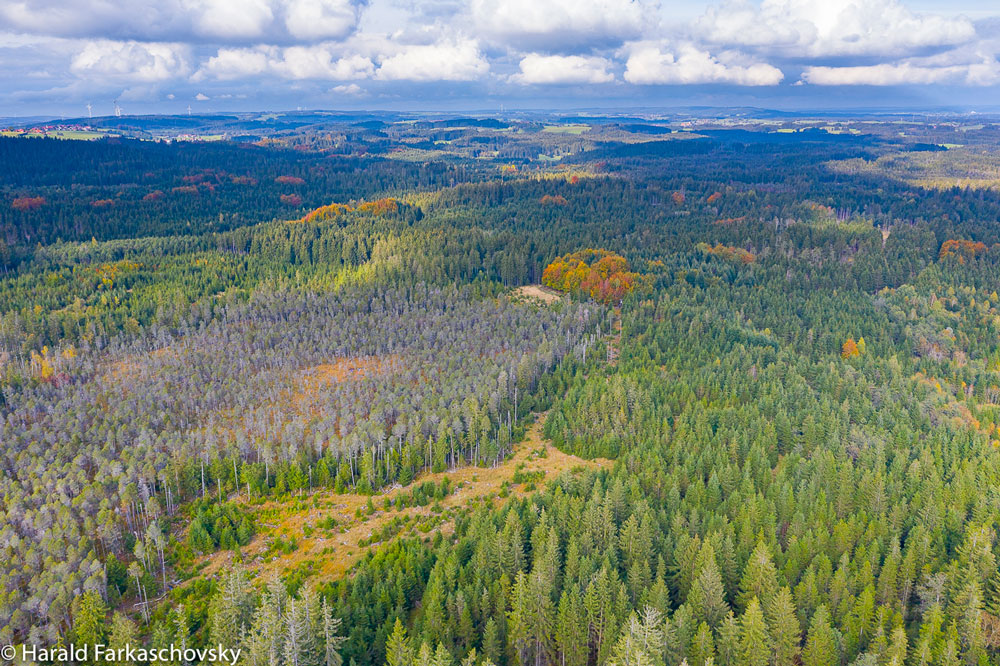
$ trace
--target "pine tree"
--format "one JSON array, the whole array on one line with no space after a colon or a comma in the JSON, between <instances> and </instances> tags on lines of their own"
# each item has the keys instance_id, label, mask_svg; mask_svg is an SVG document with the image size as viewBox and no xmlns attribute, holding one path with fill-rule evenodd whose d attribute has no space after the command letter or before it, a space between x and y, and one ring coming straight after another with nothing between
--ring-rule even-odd
<instances>
[{"instance_id":1,"label":"pine tree","mask_svg":"<svg viewBox=\"0 0 1000 666\"><path fill-rule=\"evenodd\" d=\"M838 642L834 630L830 625L829 613L825 605L821 605L814 614L807 636L805 647L802 653L802 666L834 666L839 663Z\"/></svg>"},{"instance_id":2,"label":"pine tree","mask_svg":"<svg viewBox=\"0 0 1000 666\"><path fill-rule=\"evenodd\" d=\"M904 666L906 662L907 650L907 638L906 633L903 627L899 626L892 630L889 647L883 660L886 666Z\"/></svg>"},{"instance_id":3,"label":"pine tree","mask_svg":"<svg viewBox=\"0 0 1000 666\"><path fill-rule=\"evenodd\" d=\"M608 666L664 666L664 637L662 629L662 618L658 610L647 606L641 614L633 613L627 621L608 661Z\"/></svg>"},{"instance_id":4,"label":"pine tree","mask_svg":"<svg viewBox=\"0 0 1000 666\"><path fill-rule=\"evenodd\" d=\"M749 601L745 612L740 619L740 645L738 662L740 666L767 666L771 656L771 642L763 612L756 596Z\"/></svg>"},{"instance_id":5,"label":"pine tree","mask_svg":"<svg viewBox=\"0 0 1000 666\"><path fill-rule=\"evenodd\" d=\"M126 645L139 646L139 640L138 627L127 616L117 611L113 616L109 640L109 648L116 651L124 649ZM115 662L115 666L136 666L135 663L127 659L123 659Z\"/></svg>"},{"instance_id":6,"label":"pine tree","mask_svg":"<svg viewBox=\"0 0 1000 666\"><path fill-rule=\"evenodd\" d=\"M741 608L746 608L748 603L753 597L757 597L762 605L766 606L778 588L778 580L776 568L772 560L770 550L763 541L759 541L753 551L744 570L740 583L739 604Z\"/></svg>"},{"instance_id":7,"label":"pine tree","mask_svg":"<svg viewBox=\"0 0 1000 666\"><path fill-rule=\"evenodd\" d=\"M519 572L513 589L510 619L511 640L520 655L521 663L527 663L530 654L536 666L543 663L550 644L555 614L551 594L551 583L544 578L543 571L539 570L527 575L523 571Z\"/></svg>"},{"instance_id":8,"label":"pine tree","mask_svg":"<svg viewBox=\"0 0 1000 666\"><path fill-rule=\"evenodd\" d=\"M316 644L316 638L312 631L306 610L307 605L291 597L286 605L285 623L284 658L287 666L312 666L317 663L319 651Z\"/></svg>"},{"instance_id":9,"label":"pine tree","mask_svg":"<svg viewBox=\"0 0 1000 666\"><path fill-rule=\"evenodd\" d=\"M729 608L725 598L725 591L713 549L710 543L705 543L699 556L700 568L694 580L687 602L691 606L695 619L699 622L705 621L709 626L714 628L725 615Z\"/></svg>"},{"instance_id":10,"label":"pine tree","mask_svg":"<svg viewBox=\"0 0 1000 666\"><path fill-rule=\"evenodd\" d=\"M717 663L721 666L736 666L739 657L740 647L740 627L733 614L730 610L720 625L718 631L717 652L718 656Z\"/></svg>"},{"instance_id":11,"label":"pine tree","mask_svg":"<svg viewBox=\"0 0 1000 666\"><path fill-rule=\"evenodd\" d=\"M766 612L773 650L773 666L791 666L796 663L801 637L801 630L791 593L788 587L781 587L766 606Z\"/></svg>"},{"instance_id":12,"label":"pine tree","mask_svg":"<svg viewBox=\"0 0 1000 666\"><path fill-rule=\"evenodd\" d=\"M961 638L961 651L964 661L971 666L977 663L985 654L985 642L982 627L982 596L978 578L974 575L969 575L965 586L955 601L959 608L961 614L957 621Z\"/></svg>"},{"instance_id":13,"label":"pine tree","mask_svg":"<svg viewBox=\"0 0 1000 666\"><path fill-rule=\"evenodd\" d=\"M416 657L415 666L434 666L434 653L427 642L423 642L421 645Z\"/></svg>"},{"instance_id":14,"label":"pine tree","mask_svg":"<svg viewBox=\"0 0 1000 666\"><path fill-rule=\"evenodd\" d=\"M91 590L86 592L75 600L73 611L73 626L76 643L92 646L87 654L92 657L95 644L104 644L105 624L107 610L103 600L97 592Z\"/></svg>"},{"instance_id":15,"label":"pine tree","mask_svg":"<svg viewBox=\"0 0 1000 666\"><path fill-rule=\"evenodd\" d=\"M453 666L454 661L451 655L442 643L438 643L433 658L430 662L431 666Z\"/></svg>"},{"instance_id":16,"label":"pine tree","mask_svg":"<svg viewBox=\"0 0 1000 666\"><path fill-rule=\"evenodd\" d=\"M560 657L560 666L586 666L588 657L588 644L587 625L583 601L578 591L572 588L564 589L560 599L556 624L555 641Z\"/></svg>"},{"instance_id":17,"label":"pine tree","mask_svg":"<svg viewBox=\"0 0 1000 666\"><path fill-rule=\"evenodd\" d=\"M920 626L914 650L911 659L912 666L926 666L934 660L935 655L940 653L940 647L944 640L943 625L944 618L939 605L935 603L925 612L923 620Z\"/></svg>"},{"instance_id":18,"label":"pine tree","mask_svg":"<svg viewBox=\"0 0 1000 666\"><path fill-rule=\"evenodd\" d=\"M322 637L323 651L323 666L342 666L343 660L339 649L345 639L339 634L341 619L333 617L333 611L324 596L320 609L320 623L319 632Z\"/></svg>"},{"instance_id":19,"label":"pine tree","mask_svg":"<svg viewBox=\"0 0 1000 666\"><path fill-rule=\"evenodd\" d=\"M587 587L584 597L584 604L587 614L587 621L592 644L595 651L599 654L605 654L610 644L609 636L617 622L614 606L614 594L610 577L606 567L602 567Z\"/></svg>"},{"instance_id":20,"label":"pine tree","mask_svg":"<svg viewBox=\"0 0 1000 666\"><path fill-rule=\"evenodd\" d=\"M250 620L254 602L253 595L242 566L235 566L227 572L220 584L220 590L213 598L208 610L211 639L215 644L236 645L239 637L244 631Z\"/></svg>"},{"instance_id":21,"label":"pine tree","mask_svg":"<svg viewBox=\"0 0 1000 666\"><path fill-rule=\"evenodd\" d=\"M502 648L502 639L499 633L499 629L495 618L491 617L487 620L483 633L482 648L484 657L488 660L497 661L500 659Z\"/></svg>"},{"instance_id":22,"label":"pine tree","mask_svg":"<svg viewBox=\"0 0 1000 666\"><path fill-rule=\"evenodd\" d=\"M702 621L688 651L688 663L692 666L704 666L705 663L715 659L715 646L712 632L707 623Z\"/></svg>"},{"instance_id":23,"label":"pine tree","mask_svg":"<svg viewBox=\"0 0 1000 666\"><path fill-rule=\"evenodd\" d=\"M386 666L409 666L412 662L414 658L414 653L407 632L399 618L397 616L392 634L388 637L385 648L386 654Z\"/></svg>"},{"instance_id":24,"label":"pine tree","mask_svg":"<svg viewBox=\"0 0 1000 666\"><path fill-rule=\"evenodd\" d=\"M179 604L172 613L173 617L173 642L182 652L186 650L189 644L190 635L189 620L187 610L184 604Z\"/></svg>"}]
</instances>

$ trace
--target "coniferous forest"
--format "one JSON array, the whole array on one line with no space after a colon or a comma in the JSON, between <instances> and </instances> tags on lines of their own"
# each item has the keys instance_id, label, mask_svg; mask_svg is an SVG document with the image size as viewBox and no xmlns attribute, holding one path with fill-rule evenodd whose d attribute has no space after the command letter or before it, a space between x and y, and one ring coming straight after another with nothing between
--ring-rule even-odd
<instances>
[{"instance_id":1,"label":"coniferous forest","mask_svg":"<svg viewBox=\"0 0 1000 666\"><path fill-rule=\"evenodd\" d=\"M583 133L547 131L559 118L333 121L215 142L152 140L135 129L93 141L0 136L0 643L238 647L241 663L256 666L978 666L1000 661L1000 188L968 171L1000 149L1000 125L985 123L951 148L940 121L913 119L902 133L866 117L851 132L775 130L773 124L682 128L668 121L592 118Z\"/></svg>"}]
</instances>

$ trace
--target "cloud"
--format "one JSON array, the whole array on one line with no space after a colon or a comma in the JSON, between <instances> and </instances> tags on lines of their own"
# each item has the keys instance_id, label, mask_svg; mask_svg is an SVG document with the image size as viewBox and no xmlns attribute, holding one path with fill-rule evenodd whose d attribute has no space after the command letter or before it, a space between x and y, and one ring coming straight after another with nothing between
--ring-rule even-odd
<instances>
[{"instance_id":1,"label":"cloud","mask_svg":"<svg viewBox=\"0 0 1000 666\"><path fill-rule=\"evenodd\" d=\"M701 84L718 83L745 86L775 86L785 77L780 69L766 63L743 63L744 56L729 51L715 56L690 44L679 45L675 52L667 52L659 45L646 43L633 46L626 64L625 80L633 84L648 85L675 84Z\"/></svg>"},{"instance_id":2,"label":"cloud","mask_svg":"<svg viewBox=\"0 0 1000 666\"><path fill-rule=\"evenodd\" d=\"M374 65L370 59L359 55L338 58L326 47L304 47L298 46L284 49L281 60L271 62L272 71L293 79L315 79L348 80L370 78L374 72Z\"/></svg>"},{"instance_id":3,"label":"cloud","mask_svg":"<svg viewBox=\"0 0 1000 666\"><path fill-rule=\"evenodd\" d=\"M297 41L317 41L347 38L356 28L366 0L131 0L124 2L109 0L0 0L0 25L11 31L62 37L111 38L125 41L222 42L233 44L276 43L288 44Z\"/></svg>"},{"instance_id":4,"label":"cloud","mask_svg":"<svg viewBox=\"0 0 1000 666\"><path fill-rule=\"evenodd\" d=\"M213 78L219 80L230 80L263 74L270 69L269 49L265 48L250 49L234 48L222 48L217 51L216 55L208 59L192 77L193 81L201 81L207 78Z\"/></svg>"},{"instance_id":5,"label":"cloud","mask_svg":"<svg viewBox=\"0 0 1000 666\"><path fill-rule=\"evenodd\" d=\"M329 91L337 95L355 97L362 97L367 95L366 91L355 83L336 86Z\"/></svg>"},{"instance_id":6,"label":"cloud","mask_svg":"<svg viewBox=\"0 0 1000 666\"><path fill-rule=\"evenodd\" d=\"M520 73L510 77L510 81L528 84L596 84L614 81L614 75L607 70L610 65L608 60L598 57L566 56L548 56L532 53L520 60Z\"/></svg>"},{"instance_id":7,"label":"cloud","mask_svg":"<svg viewBox=\"0 0 1000 666\"><path fill-rule=\"evenodd\" d=\"M374 73L375 67L370 59L356 54L338 58L333 47L323 45L311 46L295 46L282 49L274 46L261 46L253 48L223 48L205 62L192 78L195 82L207 79L230 80L267 75L296 80L308 79L325 80L346 80L370 78Z\"/></svg>"},{"instance_id":8,"label":"cloud","mask_svg":"<svg viewBox=\"0 0 1000 666\"><path fill-rule=\"evenodd\" d=\"M267 0L181 0L181 4L191 21L194 33L202 36L238 39L244 38L255 39L263 37L274 18L274 12Z\"/></svg>"},{"instance_id":9,"label":"cloud","mask_svg":"<svg viewBox=\"0 0 1000 666\"><path fill-rule=\"evenodd\" d=\"M720 6L711 7L694 24L695 33L709 43L731 46L749 46L780 51L792 56L910 55L922 50L951 46L967 42L975 37L975 28L970 20L961 16L949 17L932 14L918 14L911 11L898 0L765 0L758 8L745 0L735 0Z\"/></svg>"},{"instance_id":10,"label":"cloud","mask_svg":"<svg viewBox=\"0 0 1000 666\"><path fill-rule=\"evenodd\" d=\"M989 57L975 63L948 65L930 65L913 62L887 63L865 66L830 67L826 66L810 66L803 70L801 81L808 84L833 86L851 85L860 86L889 86L912 85L949 84L981 86L995 85L1000 82L1000 65L995 58Z\"/></svg>"},{"instance_id":11,"label":"cloud","mask_svg":"<svg viewBox=\"0 0 1000 666\"><path fill-rule=\"evenodd\" d=\"M503 43L531 50L560 51L619 45L625 41L639 37L654 16L653 4L635 0L473 0L471 9L474 23L481 33Z\"/></svg>"},{"instance_id":12,"label":"cloud","mask_svg":"<svg viewBox=\"0 0 1000 666\"><path fill-rule=\"evenodd\" d=\"M200 101L206 101L210 99L208 96L202 93L198 93L195 97L195 100Z\"/></svg>"},{"instance_id":13,"label":"cloud","mask_svg":"<svg viewBox=\"0 0 1000 666\"><path fill-rule=\"evenodd\" d=\"M393 55L383 58L375 77L384 81L469 81L479 79L488 73L490 66L480 51L476 41L467 39L451 42L443 42L427 45L414 45L406 46Z\"/></svg>"},{"instance_id":14,"label":"cloud","mask_svg":"<svg viewBox=\"0 0 1000 666\"><path fill-rule=\"evenodd\" d=\"M124 42L105 40L98 40L87 44L80 53L73 58L70 69L77 75L107 80L121 80L133 82L152 82L163 81L184 75L188 72L187 55L187 47L179 44Z\"/></svg>"},{"instance_id":15,"label":"cloud","mask_svg":"<svg viewBox=\"0 0 1000 666\"><path fill-rule=\"evenodd\" d=\"M352 33L359 19L360 6L348 0L291 0L287 9L285 24L290 34L298 38L311 39L341 39Z\"/></svg>"}]
</instances>

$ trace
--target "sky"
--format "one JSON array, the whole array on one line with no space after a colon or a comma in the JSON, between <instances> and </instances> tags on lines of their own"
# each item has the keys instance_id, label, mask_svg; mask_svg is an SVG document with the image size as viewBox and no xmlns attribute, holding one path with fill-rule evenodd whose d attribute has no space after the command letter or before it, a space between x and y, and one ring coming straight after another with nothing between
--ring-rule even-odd
<instances>
[{"instance_id":1,"label":"sky","mask_svg":"<svg viewBox=\"0 0 1000 666\"><path fill-rule=\"evenodd\" d=\"M650 109L690 106L748 106L790 110L913 109L1000 110L1000 2L996 0L723 0L719 2L659 0L0 0L0 116L111 114L116 98L124 113L172 113L309 109L487 112L503 109Z\"/></svg>"}]
</instances>

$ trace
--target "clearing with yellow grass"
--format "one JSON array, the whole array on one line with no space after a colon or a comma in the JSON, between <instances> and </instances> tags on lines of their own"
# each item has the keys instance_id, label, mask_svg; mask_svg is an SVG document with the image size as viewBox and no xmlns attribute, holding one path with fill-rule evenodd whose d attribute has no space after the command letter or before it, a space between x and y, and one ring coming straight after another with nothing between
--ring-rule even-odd
<instances>
[{"instance_id":1,"label":"clearing with yellow grass","mask_svg":"<svg viewBox=\"0 0 1000 666\"><path fill-rule=\"evenodd\" d=\"M316 582L333 580L343 576L368 551L401 535L412 534L430 535L437 531L447 534L457 511L481 501L499 502L508 496L524 496L533 491L536 484L558 477L561 473L611 467L613 461L602 459L585 460L558 450L544 439L541 432L545 414L540 414L507 460L494 468L464 467L440 473L426 474L407 486L396 486L376 495L337 494L327 490L319 490L298 498L268 501L254 508L259 532L241 554L250 574L260 579L286 575L303 566L309 566ZM412 495L415 488L431 483L438 485L447 480L453 492L426 506L408 506L399 509L383 508L401 496ZM202 575L213 575L233 564L233 551L220 551L204 557L200 567Z\"/></svg>"}]
</instances>

